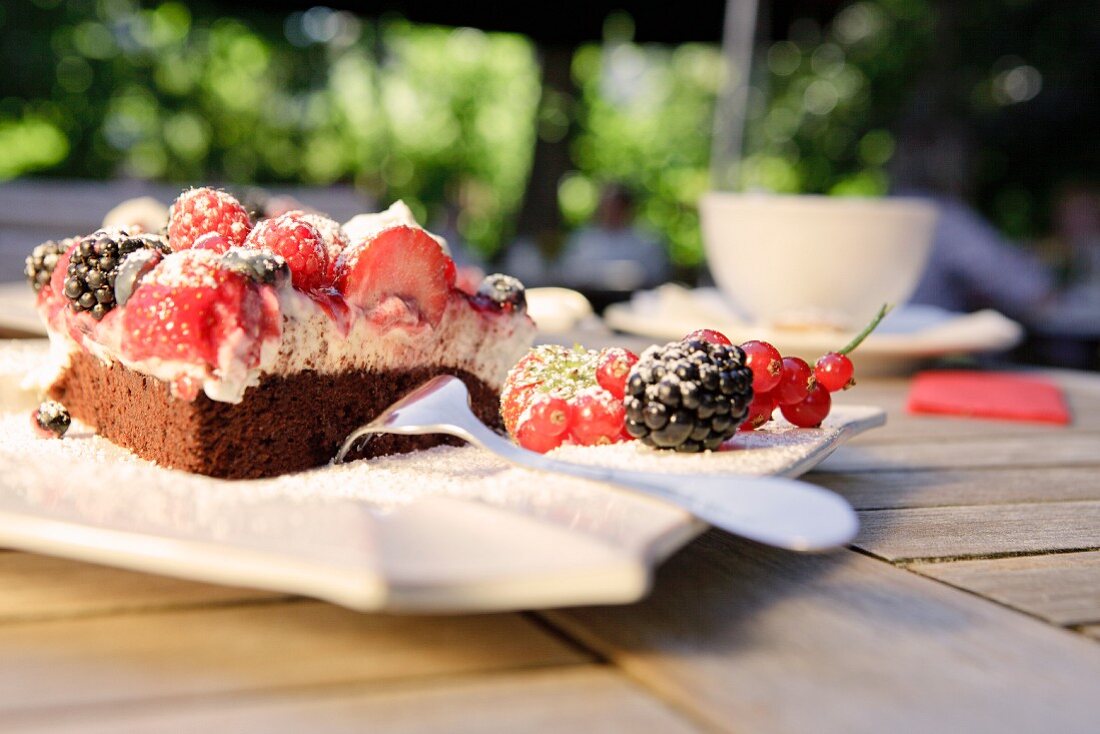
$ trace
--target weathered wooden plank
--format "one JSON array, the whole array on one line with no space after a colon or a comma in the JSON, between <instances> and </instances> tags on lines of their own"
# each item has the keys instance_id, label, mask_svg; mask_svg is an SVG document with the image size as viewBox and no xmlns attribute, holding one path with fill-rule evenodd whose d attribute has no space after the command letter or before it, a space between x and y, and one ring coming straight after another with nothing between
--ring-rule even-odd
<instances>
[{"instance_id":1,"label":"weathered wooden plank","mask_svg":"<svg viewBox=\"0 0 1100 734\"><path fill-rule=\"evenodd\" d=\"M860 512L861 530L854 545L890 561L1036 553L1055 551L1100 549L1100 501L922 508Z\"/></svg>"},{"instance_id":2,"label":"weathered wooden plank","mask_svg":"<svg viewBox=\"0 0 1100 734\"><path fill-rule=\"evenodd\" d=\"M1100 500L1100 472L1092 468L1072 467L1046 467L966 470L968 469L858 473L815 472L804 477L809 481L830 488L847 498L856 509L891 509L920 507L1093 500Z\"/></svg>"},{"instance_id":3,"label":"weathered wooden plank","mask_svg":"<svg viewBox=\"0 0 1100 734\"><path fill-rule=\"evenodd\" d=\"M851 444L843 446L817 468L823 472L883 472L905 470L1024 467L1070 467L1075 466L1100 467L1100 434L1066 432L1055 438L1039 441L1029 436L963 439L948 437L933 441L881 444Z\"/></svg>"},{"instance_id":4,"label":"weathered wooden plank","mask_svg":"<svg viewBox=\"0 0 1100 734\"><path fill-rule=\"evenodd\" d=\"M33 554L11 552L0 555L0 624L20 621L162 609L173 607L195 607L251 601L285 599L285 595L261 591L203 584L165 577L138 573Z\"/></svg>"},{"instance_id":5,"label":"weathered wooden plank","mask_svg":"<svg viewBox=\"0 0 1100 734\"><path fill-rule=\"evenodd\" d=\"M27 734L146 734L208 731L261 732L268 734L311 732L328 734L376 731L399 734L426 732L471 733L560 732L581 731L594 733L636 731L676 734L698 731L696 727L606 666L588 666L542 671L528 671L413 684L382 685L361 689L312 690L226 700L220 698L140 705L93 712L86 709L53 712L41 718L12 722Z\"/></svg>"},{"instance_id":6,"label":"weathered wooden plank","mask_svg":"<svg viewBox=\"0 0 1100 734\"><path fill-rule=\"evenodd\" d=\"M121 703L161 698L260 691L284 687L379 681L585 662L586 657L528 619L516 614L474 616L404 617L359 614L321 603L304 602L99 617L0 626L0 720L9 714L80 705Z\"/></svg>"},{"instance_id":7,"label":"weathered wooden plank","mask_svg":"<svg viewBox=\"0 0 1100 734\"><path fill-rule=\"evenodd\" d=\"M1061 625L1082 625L1088 623L1100 623L1100 552L1083 552L942 563L918 563L910 565L909 569Z\"/></svg>"},{"instance_id":8,"label":"weathered wooden plank","mask_svg":"<svg viewBox=\"0 0 1100 734\"><path fill-rule=\"evenodd\" d=\"M648 601L630 607L565 610L548 613L547 618L683 709L690 709L718 728L765 732L1096 731L1096 680L1100 679L1100 647L1081 637L952 588L855 553L808 556L772 551L713 531L667 562Z\"/></svg>"}]
</instances>

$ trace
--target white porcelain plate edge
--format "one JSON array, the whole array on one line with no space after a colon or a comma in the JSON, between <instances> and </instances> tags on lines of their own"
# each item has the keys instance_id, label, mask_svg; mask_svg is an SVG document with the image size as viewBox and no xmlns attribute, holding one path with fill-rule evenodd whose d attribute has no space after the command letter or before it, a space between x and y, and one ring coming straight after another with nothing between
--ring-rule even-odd
<instances>
[{"instance_id":1,"label":"white porcelain plate edge","mask_svg":"<svg viewBox=\"0 0 1100 734\"><path fill-rule=\"evenodd\" d=\"M356 609L423 612L488 611L636 601L647 592L654 566L706 528L676 507L611 486L484 463L488 455L475 448L453 448L315 471L262 482L225 482L158 468L88 434L59 441L32 438L23 408L0 406L6 440L0 445L0 546L195 580L311 596ZM837 405L826 429L776 434L786 443L766 472L794 476L813 468L848 438L885 422L879 408ZM373 497L387 492L386 482L439 483L414 500L389 507L338 491L345 482ZM724 453L723 461L742 462L760 455L748 450ZM473 457L475 466L456 481L449 467L466 467ZM752 439L764 445L773 439L762 433ZM668 457L671 462L705 457Z\"/></svg>"}]
</instances>

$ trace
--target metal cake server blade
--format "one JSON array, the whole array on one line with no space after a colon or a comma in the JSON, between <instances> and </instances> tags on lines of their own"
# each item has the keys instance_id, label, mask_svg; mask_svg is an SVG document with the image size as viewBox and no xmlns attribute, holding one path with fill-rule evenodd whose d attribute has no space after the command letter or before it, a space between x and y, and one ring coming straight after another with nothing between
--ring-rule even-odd
<instances>
[{"instance_id":1,"label":"metal cake server blade","mask_svg":"<svg viewBox=\"0 0 1100 734\"><path fill-rule=\"evenodd\" d=\"M468 390L460 379L446 375L433 378L398 401L372 421L349 434L334 461L342 464L351 450L363 439L376 434L448 434L490 451L510 462L537 470L565 474L584 479L608 483L672 503L714 527L770 546L799 551L823 551L852 541L858 529L858 520L851 506L835 493L808 483L782 477L733 475L687 475L646 473L566 462L518 447L486 426L472 413Z\"/></svg>"}]
</instances>

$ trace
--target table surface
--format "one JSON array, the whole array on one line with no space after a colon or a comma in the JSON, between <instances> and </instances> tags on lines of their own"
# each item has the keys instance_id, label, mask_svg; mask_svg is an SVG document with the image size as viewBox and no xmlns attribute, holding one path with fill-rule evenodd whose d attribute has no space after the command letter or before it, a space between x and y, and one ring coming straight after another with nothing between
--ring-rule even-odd
<instances>
[{"instance_id":1,"label":"table surface","mask_svg":"<svg viewBox=\"0 0 1100 734\"><path fill-rule=\"evenodd\" d=\"M628 606L469 616L368 616L304 598L179 581L16 552L0 552L0 716L4 731L65 732L199 731L328 732L371 730L409 732L710 731L789 732L1022 731L1097 732L1100 719L1100 378L1079 373L1060 373L1076 418L1070 428L905 415L905 380L867 381L841 400L880 404L889 410L889 424L844 446L807 479L841 492L860 512L863 528L853 547L826 555L801 555L767 549L719 532L708 532L665 563L647 600Z\"/></svg>"}]
</instances>

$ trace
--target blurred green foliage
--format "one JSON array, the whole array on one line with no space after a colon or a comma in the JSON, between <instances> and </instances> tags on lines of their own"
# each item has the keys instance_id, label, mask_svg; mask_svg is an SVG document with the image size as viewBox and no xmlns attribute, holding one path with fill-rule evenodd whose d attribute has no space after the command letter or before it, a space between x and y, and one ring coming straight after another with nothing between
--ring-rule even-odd
<instances>
[{"instance_id":1,"label":"blurred green foliage","mask_svg":"<svg viewBox=\"0 0 1100 734\"><path fill-rule=\"evenodd\" d=\"M533 45L521 36L415 25L396 19L379 24L321 7L285 16L223 17L224 6L187 5L171 1L147 6L128 0L38 1L23 13L0 15L0 34L30 36L19 47L21 58L4 58L24 68L0 104L0 179L43 169L59 175L103 178L119 176L187 182L328 184L347 180L380 201L403 198L420 218L438 222L457 206L457 228L465 240L483 253L492 253L510 233L505 228L520 204L532 157L539 73Z\"/></svg>"},{"instance_id":2,"label":"blurred green foliage","mask_svg":"<svg viewBox=\"0 0 1100 734\"><path fill-rule=\"evenodd\" d=\"M491 255L509 241L531 167L536 134L553 143L569 136L573 169L558 182L558 202L567 225L576 226L592 217L603 182L623 182L638 194L641 223L664 236L676 264L695 267L703 259L695 203L708 186L713 111L727 71L715 45L656 46L633 43L628 15L610 17L605 40L579 46L571 62L576 98L560 90L541 95L537 48L524 36L410 24L396 17L372 20L319 7L285 16L210 2L111 0L20 0L0 6L5 72L0 82L0 180L28 173L103 178L122 176L183 182L351 184L381 202L403 197L422 220L446 222L483 255ZM1063 176L1095 170L1096 141L1063 145L1094 130L1097 68L1073 46L1099 17L1085 0L1046 4L1033 0L976 0L963 4L916 0L857 0L844 4L825 26L805 17L757 53L748 104L741 186L749 190L881 196L890 187L889 170L900 143L898 123L919 82L937 91L941 114L967 120L982 138L972 194L984 213L1014 236L1033 236L1041 229L1048 196ZM1052 86L1063 102L1042 117L1025 103Z\"/></svg>"}]
</instances>

